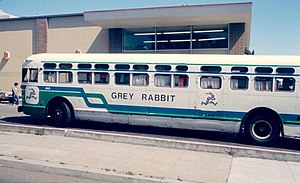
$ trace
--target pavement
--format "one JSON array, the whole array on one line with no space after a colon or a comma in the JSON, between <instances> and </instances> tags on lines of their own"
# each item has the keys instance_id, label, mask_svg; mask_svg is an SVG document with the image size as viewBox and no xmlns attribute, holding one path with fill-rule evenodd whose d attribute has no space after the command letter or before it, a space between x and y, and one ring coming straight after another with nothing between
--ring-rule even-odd
<instances>
[{"instance_id":1,"label":"pavement","mask_svg":"<svg viewBox=\"0 0 300 183\"><path fill-rule=\"evenodd\" d=\"M299 164L300 156L297 152L292 155L291 161L285 159L280 156L280 152L275 151L269 152L268 159L255 158L247 156L244 149L245 156L241 156L237 153L220 153L197 150L190 144L184 146L187 148L173 148L166 145L174 146L174 142L171 140L160 141L157 146L149 143L128 143L129 140L124 140L125 137L117 136L112 137L111 134L89 134L90 138L84 137L83 132L74 132L70 133L65 128L58 131L55 129L44 129L40 128L34 130L28 127L11 127L2 125L0 132L0 177L1 175L1 167L6 167L71 176L80 178L84 178L106 182L135 182L150 183L154 182L169 183L203 183L255 183L300 183L300 162ZM266 149L260 151L256 149L256 154L264 154ZM137 141L146 140L133 137ZM279 160L272 159L272 157L280 157ZM100 137L109 140L99 140ZM214 147L218 149L221 147Z\"/></svg>"}]
</instances>

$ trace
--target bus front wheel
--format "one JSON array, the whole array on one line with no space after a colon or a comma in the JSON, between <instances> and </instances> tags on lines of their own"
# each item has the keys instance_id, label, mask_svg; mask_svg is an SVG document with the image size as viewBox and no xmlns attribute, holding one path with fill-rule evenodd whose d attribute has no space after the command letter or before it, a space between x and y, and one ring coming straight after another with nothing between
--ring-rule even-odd
<instances>
[{"instance_id":1,"label":"bus front wheel","mask_svg":"<svg viewBox=\"0 0 300 183\"><path fill-rule=\"evenodd\" d=\"M70 107L65 103L64 102L60 102L53 105L50 112L50 116L52 120L55 125L64 126L70 123L70 122L72 118Z\"/></svg>"},{"instance_id":2,"label":"bus front wheel","mask_svg":"<svg viewBox=\"0 0 300 183\"><path fill-rule=\"evenodd\" d=\"M280 132L279 127L276 122L266 117L262 116L257 116L248 121L245 126L245 133L247 140L251 143L253 143L259 145L271 145L275 143L278 140Z\"/></svg>"}]
</instances>

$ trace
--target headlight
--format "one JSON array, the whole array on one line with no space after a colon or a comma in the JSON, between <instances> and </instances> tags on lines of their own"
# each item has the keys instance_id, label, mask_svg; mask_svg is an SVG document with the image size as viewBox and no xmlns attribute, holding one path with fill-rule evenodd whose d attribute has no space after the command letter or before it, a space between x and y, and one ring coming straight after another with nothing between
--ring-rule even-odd
<instances>
[{"instance_id":1,"label":"headlight","mask_svg":"<svg viewBox=\"0 0 300 183\"><path fill-rule=\"evenodd\" d=\"M7 97L10 95L8 93L4 93L4 96Z\"/></svg>"}]
</instances>

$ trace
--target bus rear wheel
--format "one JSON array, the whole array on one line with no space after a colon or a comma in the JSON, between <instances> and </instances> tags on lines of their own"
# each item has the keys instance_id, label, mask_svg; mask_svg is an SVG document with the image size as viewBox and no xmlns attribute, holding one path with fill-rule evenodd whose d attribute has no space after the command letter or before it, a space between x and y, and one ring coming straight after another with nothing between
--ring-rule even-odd
<instances>
[{"instance_id":1,"label":"bus rear wheel","mask_svg":"<svg viewBox=\"0 0 300 183\"><path fill-rule=\"evenodd\" d=\"M257 116L248 121L245 126L245 133L247 140L251 143L259 145L271 145L275 143L278 140L280 132L279 127L276 122L267 117L261 116Z\"/></svg>"},{"instance_id":2,"label":"bus rear wheel","mask_svg":"<svg viewBox=\"0 0 300 183\"><path fill-rule=\"evenodd\" d=\"M58 103L56 103L51 107L50 116L53 123L58 126L65 126L71 122L72 116L70 108L66 103L62 102Z\"/></svg>"}]
</instances>

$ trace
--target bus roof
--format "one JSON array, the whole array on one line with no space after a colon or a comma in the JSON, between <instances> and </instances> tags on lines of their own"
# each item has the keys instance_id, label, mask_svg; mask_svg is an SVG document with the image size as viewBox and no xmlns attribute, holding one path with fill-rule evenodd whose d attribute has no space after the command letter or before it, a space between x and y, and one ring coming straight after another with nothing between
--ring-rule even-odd
<instances>
[{"instance_id":1,"label":"bus roof","mask_svg":"<svg viewBox=\"0 0 300 183\"><path fill-rule=\"evenodd\" d=\"M116 54L108 53L110 54L105 53L91 54L90 53L84 54L76 54L48 53L38 54L29 57L24 61L49 62L62 62L85 63L118 63L149 64L172 64L195 65L256 65L279 66L292 66L296 67L300 66L300 56L270 55L271 56L255 55L220 55L198 54L128 54L120 53Z\"/></svg>"}]
</instances>

